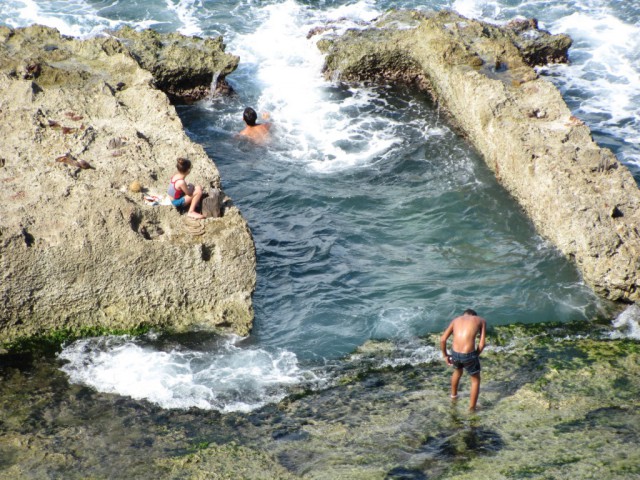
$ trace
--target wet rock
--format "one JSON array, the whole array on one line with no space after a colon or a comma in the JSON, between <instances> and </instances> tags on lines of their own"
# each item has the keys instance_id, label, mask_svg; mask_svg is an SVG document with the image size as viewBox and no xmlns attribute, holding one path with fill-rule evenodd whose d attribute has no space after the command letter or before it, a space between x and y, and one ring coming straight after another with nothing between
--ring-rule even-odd
<instances>
[{"instance_id":1,"label":"wet rock","mask_svg":"<svg viewBox=\"0 0 640 480\"><path fill-rule=\"evenodd\" d=\"M568 51L572 43L572 39L568 36L563 34L552 35L548 32L538 28L538 23L536 19L517 19L509 22L505 27L506 31L512 35L510 35L514 43L520 51L526 63L531 66L545 65L551 63L564 63L568 62Z\"/></svg>"},{"instance_id":2,"label":"wet rock","mask_svg":"<svg viewBox=\"0 0 640 480\"><path fill-rule=\"evenodd\" d=\"M166 59L166 68L155 65L158 80L135 59L128 46L111 36L81 41L62 36L53 28L34 26L22 29L0 28L0 153L3 177L15 179L4 185L4 194L0 198L0 303L0 344L25 336L49 334L61 330L76 334L84 331L129 330L144 325L174 329L219 328L246 336L253 320L251 297L255 284L255 255L253 241L245 220L229 200L221 217L201 222L202 233L196 237L185 230L182 216L172 207L145 205L144 194L164 196L178 156L188 156L195 166L189 180L211 191L220 189L219 172L202 147L188 140L176 111L165 94L152 85L174 80L180 69L178 58L188 54L190 39L139 34L167 46L153 52L158 64ZM192 61L212 56L207 43L194 39ZM40 65L39 73L32 69L29 80L19 73L28 64ZM145 186L138 192L128 190L134 180ZM191 75L190 66L181 75ZM127 85L119 90L110 86Z\"/></svg>"},{"instance_id":3,"label":"wet rock","mask_svg":"<svg viewBox=\"0 0 640 480\"><path fill-rule=\"evenodd\" d=\"M587 283L599 294L609 299L627 302L640 302L640 189L628 169L617 161L612 152L595 144L588 127L572 115L557 89L534 70L533 65L566 60L571 39L564 35L552 35L538 29L535 21L516 22L505 28L468 19L449 11L427 14L391 11L365 29L348 31L340 37L326 35L317 45L326 55L324 73L329 80L351 82L404 82L429 92L459 130L475 146L501 183L524 208L539 232L576 263Z\"/></svg>"},{"instance_id":4,"label":"wet rock","mask_svg":"<svg viewBox=\"0 0 640 480\"><path fill-rule=\"evenodd\" d=\"M437 360L413 361L404 344L387 344L383 350L368 349L336 362L325 371L327 383L251 413L224 413L198 409L161 409L146 401L97 392L92 388L70 385L54 361L47 363L30 358L0 357L0 460L0 479L32 477L87 478L116 478L124 471L136 478L229 478L266 479L290 478L409 479L546 478L636 478L640 459L638 428L640 417L640 343L627 336L612 340L610 328L584 322L568 325L516 325L491 329L482 359L483 375L478 411L468 413L469 379L465 374L461 381L458 402L452 402L448 395L451 371L437 354L438 335L413 341L413 348L433 349ZM371 379L384 379L377 388L371 388ZM389 367L388 359L396 359L399 367Z\"/></svg>"},{"instance_id":5,"label":"wet rock","mask_svg":"<svg viewBox=\"0 0 640 480\"><path fill-rule=\"evenodd\" d=\"M141 66L153 74L156 86L165 92L173 102L191 102L204 98L215 92L231 93L230 87L224 78L238 67L239 57L226 53L222 37L210 38L187 37L178 33L173 33L164 35L150 29L142 31L135 30L129 27L125 27L113 33L116 38L120 38Z\"/></svg>"}]
</instances>

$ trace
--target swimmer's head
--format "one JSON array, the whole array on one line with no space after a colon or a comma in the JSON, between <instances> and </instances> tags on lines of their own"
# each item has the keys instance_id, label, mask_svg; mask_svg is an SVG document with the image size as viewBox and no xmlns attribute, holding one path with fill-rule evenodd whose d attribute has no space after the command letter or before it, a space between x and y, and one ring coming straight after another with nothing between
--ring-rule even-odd
<instances>
[{"instance_id":1,"label":"swimmer's head","mask_svg":"<svg viewBox=\"0 0 640 480\"><path fill-rule=\"evenodd\" d=\"M243 118L245 122L248 126L255 126L256 124L257 119L257 115L254 109L250 107L246 107L243 113Z\"/></svg>"}]
</instances>

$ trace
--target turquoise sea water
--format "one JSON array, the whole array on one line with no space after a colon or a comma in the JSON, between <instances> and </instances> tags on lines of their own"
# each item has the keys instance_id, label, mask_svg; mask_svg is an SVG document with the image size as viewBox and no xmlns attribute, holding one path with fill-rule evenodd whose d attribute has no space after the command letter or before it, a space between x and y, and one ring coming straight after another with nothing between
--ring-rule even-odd
<instances>
[{"instance_id":1,"label":"turquoise sea water","mask_svg":"<svg viewBox=\"0 0 640 480\"><path fill-rule=\"evenodd\" d=\"M574 113L590 125L598 142L608 147L640 177L640 72L639 59L640 7L631 2L596 0L552 1L292 1L227 0L53 1L0 1L0 23L18 27L36 22L58 27L63 33L83 37L126 25L205 36L223 35L228 51L241 56L240 68L228 78L238 95L228 98L214 98L177 109L190 136L205 147L221 171L223 186L250 223L258 253L258 285L254 300L256 315L253 333L248 339L210 339L194 346L193 342L174 338L168 345L155 337L90 339L68 346L62 354L69 379L104 391L149 400L165 407L198 407L222 410L250 410L285 396L292 385L321 380L318 366L347 354L370 338L409 342L421 335L441 331L455 314L472 306L493 325L584 320L606 315L606 308L582 282L575 268L537 234L510 196L499 186L476 152L448 127L428 97L400 87L383 86L368 88L335 84L321 79L322 58L306 32L328 20L346 18L345 25L355 27L392 7L429 9L451 8L468 16L502 23L518 16L537 17L544 28L573 35L572 64L541 69L559 87ZM241 111L247 104L271 114L276 142L268 149L244 144L233 137L242 128ZM421 362L438 357L434 348L420 355ZM151 378L142 385L136 378Z\"/></svg>"}]
</instances>

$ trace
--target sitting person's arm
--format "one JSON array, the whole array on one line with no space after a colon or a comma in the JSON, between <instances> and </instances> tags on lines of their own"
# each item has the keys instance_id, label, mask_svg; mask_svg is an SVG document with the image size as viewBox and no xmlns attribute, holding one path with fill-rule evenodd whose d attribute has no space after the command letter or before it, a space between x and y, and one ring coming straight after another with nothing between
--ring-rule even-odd
<instances>
[{"instance_id":1,"label":"sitting person's arm","mask_svg":"<svg viewBox=\"0 0 640 480\"><path fill-rule=\"evenodd\" d=\"M185 180L180 180L176 182L177 186L178 189L182 191L185 195L189 196L193 196L194 188L195 187L191 184L187 184Z\"/></svg>"}]
</instances>

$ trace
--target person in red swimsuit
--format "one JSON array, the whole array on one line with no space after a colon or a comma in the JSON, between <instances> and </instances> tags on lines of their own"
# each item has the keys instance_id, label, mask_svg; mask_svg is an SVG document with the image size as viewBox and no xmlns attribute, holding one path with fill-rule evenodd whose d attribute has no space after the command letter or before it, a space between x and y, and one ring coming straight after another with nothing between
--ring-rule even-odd
<instances>
[{"instance_id":1,"label":"person in red swimsuit","mask_svg":"<svg viewBox=\"0 0 640 480\"><path fill-rule=\"evenodd\" d=\"M199 219L206 218L196 210L202 198L202 187L191 184L187 184L186 178L191 169L191 164L190 160L183 158L178 158L176 167L178 172L171 177L168 192L171 199L171 203L177 208L189 207L187 215L192 218Z\"/></svg>"}]
</instances>

